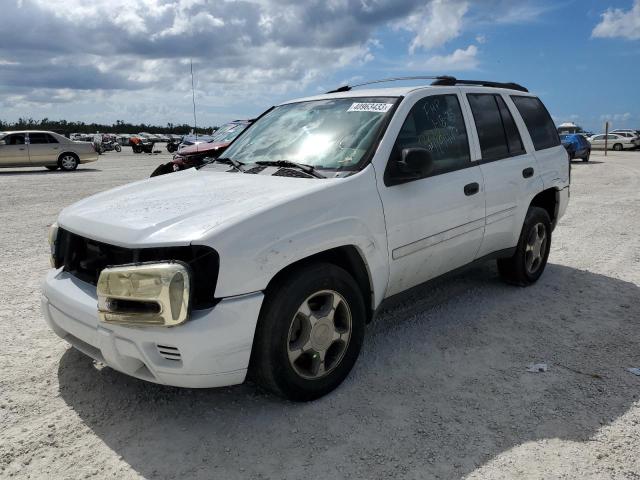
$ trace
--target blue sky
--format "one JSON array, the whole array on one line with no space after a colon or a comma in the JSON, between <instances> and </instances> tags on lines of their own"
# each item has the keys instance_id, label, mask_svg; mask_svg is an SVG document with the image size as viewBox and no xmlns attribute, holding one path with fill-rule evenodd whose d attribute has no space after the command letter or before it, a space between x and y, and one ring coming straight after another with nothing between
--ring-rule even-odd
<instances>
[{"instance_id":1,"label":"blue sky","mask_svg":"<svg viewBox=\"0 0 640 480\"><path fill-rule=\"evenodd\" d=\"M608 118L616 128L640 127L640 102L638 93L640 74L640 0L481 1L445 0L134 0L3 0L3 27L0 31L0 119L9 120L26 117L108 122L119 120L159 124L191 122L189 59L194 58L199 124L216 124L232 119L251 117L278 101L323 91L344 83L392 76L451 73L457 77L519 82L542 97L557 122L574 121L589 130L599 131Z\"/></svg>"}]
</instances>

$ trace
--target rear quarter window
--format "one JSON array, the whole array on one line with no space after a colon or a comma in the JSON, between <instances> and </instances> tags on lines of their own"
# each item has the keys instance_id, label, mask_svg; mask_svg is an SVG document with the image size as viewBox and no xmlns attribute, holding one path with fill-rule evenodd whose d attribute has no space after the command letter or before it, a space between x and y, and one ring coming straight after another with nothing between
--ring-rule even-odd
<instances>
[{"instance_id":1,"label":"rear quarter window","mask_svg":"<svg viewBox=\"0 0 640 480\"><path fill-rule=\"evenodd\" d=\"M550 115L544 105L537 97L519 96L510 96L519 112L528 130L534 146L535 150L541 150L560 145L560 140L556 128Z\"/></svg>"}]
</instances>

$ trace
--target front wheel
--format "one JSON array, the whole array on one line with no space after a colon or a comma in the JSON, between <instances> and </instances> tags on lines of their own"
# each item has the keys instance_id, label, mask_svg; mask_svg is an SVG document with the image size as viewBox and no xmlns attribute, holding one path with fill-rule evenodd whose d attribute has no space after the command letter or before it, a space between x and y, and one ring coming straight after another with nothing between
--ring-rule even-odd
<instances>
[{"instance_id":1,"label":"front wheel","mask_svg":"<svg viewBox=\"0 0 640 480\"><path fill-rule=\"evenodd\" d=\"M616 143L615 145L614 143L613 150L616 151L622 151L623 149L623 145L618 143Z\"/></svg>"},{"instance_id":2,"label":"front wheel","mask_svg":"<svg viewBox=\"0 0 640 480\"><path fill-rule=\"evenodd\" d=\"M583 157L582 161L585 162L589 162L590 158L590 153L589 151L585 157Z\"/></svg>"},{"instance_id":3,"label":"front wheel","mask_svg":"<svg viewBox=\"0 0 640 480\"><path fill-rule=\"evenodd\" d=\"M71 171L75 170L78 166L78 159L75 155L71 154L63 154L59 160L59 165L62 170L67 171Z\"/></svg>"},{"instance_id":4,"label":"front wheel","mask_svg":"<svg viewBox=\"0 0 640 480\"><path fill-rule=\"evenodd\" d=\"M257 383L269 390L294 401L309 401L320 397L334 390L346 377L354 365L359 354L363 339L366 313L362 295L355 281L345 270L332 264L320 263L295 270L289 275L276 281L267 291L256 331L250 365L250 373Z\"/></svg>"},{"instance_id":5,"label":"front wheel","mask_svg":"<svg viewBox=\"0 0 640 480\"><path fill-rule=\"evenodd\" d=\"M122 149L120 145L118 144L116 144L114 148L116 152L121 152Z\"/></svg>"},{"instance_id":6,"label":"front wheel","mask_svg":"<svg viewBox=\"0 0 640 480\"><path fill-rule=\"evenodd\" d=\"M549 215L546 210L538 207L530 207L526 216L515 253L511 258L497 259L498 270L503 280L509 283L521 286L531 285L537 281L544 271L550 250L551 240L551 223Z\"/></svg>"}]
</instances>

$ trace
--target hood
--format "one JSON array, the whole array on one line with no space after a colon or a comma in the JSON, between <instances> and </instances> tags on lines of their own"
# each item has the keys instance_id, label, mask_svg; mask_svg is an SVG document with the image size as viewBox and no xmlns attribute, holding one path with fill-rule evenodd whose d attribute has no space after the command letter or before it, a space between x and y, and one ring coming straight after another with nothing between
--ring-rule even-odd
<instances>
[{"instance_id":1,"label":"hood","mask_svg":"<svg viewBox=\"0 0 640 480\"><path fill-rule=\"evenodd\" d=\"M230 142L216 142L212 143L206 142L201 143L188 146L183 148L179 150L178 154L183 156L206 152L209 151L216 150L220 148L228 146Z\"/></svg>"},{"instance_id":2,"label":"hood","mask_svg":"<svg viewBox=\"0 0 640 480\"><path fill-rule=\"evenodd\" d=\"M264 210L302 197L306 194L326 187L331 180L308 179L211 171L207 169L191 169L180 172L156 177L109 190L87 198L63 210L57 220L60 226L74 233L102 242L125 247L148 247L164 245L186 245L205 237L214 230L245 219Z\"/></svg>"}]
</instances>

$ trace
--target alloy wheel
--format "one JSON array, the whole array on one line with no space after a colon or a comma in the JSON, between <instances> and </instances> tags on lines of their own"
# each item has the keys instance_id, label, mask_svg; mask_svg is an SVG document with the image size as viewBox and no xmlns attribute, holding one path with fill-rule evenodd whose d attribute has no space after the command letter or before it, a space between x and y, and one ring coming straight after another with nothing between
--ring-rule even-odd
<instances>
[{"instance_id":1,"label":"alloy wheel","mask_svg":"<svg viewBox=\"0 0 640 480\"><path fill-rule=\"evenodd\" d=\"M335 369L340 363L348 347L352 331L352 314L344 297L334 290L322 290L311 295L300 305L290 324L287 344L289 361L291 366L298 375L306 379L317 379L325 376Z\"/></svg>"},{"instance_id":2,"label":"alloy wheel","mask_svg":"<svg viewBox=\"0 0 640 480\"><path fill-rule=\"evenodd\" d=\"M547 233L545 225L542 223L537 223L532 228L529 233L525 250L525 265L529 274L535 274L543 263L547 242Z\"/></svg>"}]
</instances>

